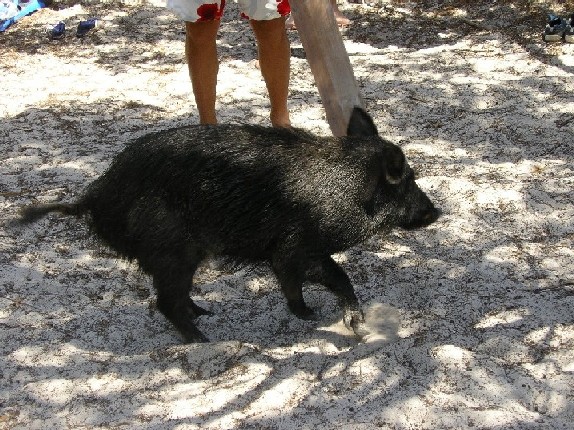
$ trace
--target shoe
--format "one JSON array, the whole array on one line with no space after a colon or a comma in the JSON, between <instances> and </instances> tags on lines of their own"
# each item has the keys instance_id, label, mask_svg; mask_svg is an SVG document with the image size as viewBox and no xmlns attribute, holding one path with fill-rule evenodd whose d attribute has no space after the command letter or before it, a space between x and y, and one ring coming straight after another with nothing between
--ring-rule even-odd
<instances>
[{"instance_id":1,"label":"shoe","mask_svg":"<svg viewBox=\"0 0 574 430\"><path fill-rule=\"evenodd\" d=\"M543 39L547 42L554 42L561 41L564 35L566 28L566 22L564 19L553 14L548 14L548 22L545 28Z\"/></svg>"},{"instance_id":2,"label":"shoe","mask_svg":"<svg viewBox=\"0 0 574 430\"><path fill-rule=\"evenodd\" d=\"M567 21L567 22L564 34L564 38L565 42L570 43L574 43L574 12Z\"/></svg>"},{"instance_id":3,"label":"shoe","mask_svg":"<svg viewBox=\"0 0 574 430\"><path fill-rule=\"evenodd\" d=\"M65 31L66 31L64 22L61 21L57 24L48 32L49 34L50 39L55 40L59 40L65 37Z\"/></svg>"},{"instance_id":4,"label":"shoe","mask_svg":"<svg viewBox=\"0 0 574 430\"><path fill-rule=\"evenodd\" d=\"M85 21L80 21L76 33L76 37L80 37L81 38L96 30L98 22L96 18L92 18Z\"/></svg>"}]
</instances>

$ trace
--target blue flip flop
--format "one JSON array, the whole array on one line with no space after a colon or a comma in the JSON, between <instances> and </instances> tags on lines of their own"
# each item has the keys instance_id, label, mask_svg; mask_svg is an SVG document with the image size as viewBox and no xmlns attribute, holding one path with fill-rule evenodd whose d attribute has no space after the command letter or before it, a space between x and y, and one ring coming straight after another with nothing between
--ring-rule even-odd
<instances>
[{"instance_id":1,"label":"blue flip flop","mask_svg":"<svg viewBox=\"0 0 574 430\"><path fill-rule=\"evenodd\" d=\"M548 22L546 25L543 37L544 41L549 42L556 42L561 41L564 35L566 28L566 20L560 17L553 14L548 14Z\"/></svg>"},{"instance_id":2,"label":"blue flip flop","mask_svg":"<svg viewBox=\"0 0 574 430\"><path fill-rule=\"evenodd\" d=\"M49 37L53 40L59 40L65 37L65 30L66 32L65 23L61 21L53 27L49 32Z\"/></svg>"},{"instance_id":3,"label":"blue flip flop","mask_svg":"<svg viewBox=\"0 0 574 430\"><path fill-rule=\"evenodd\" d=\"M82 38L89 34L91 32L92 32L97 28L98 22L96 18L92 18L85 21L80 21L76 33L76 37Z\"/></svg>"}]
</instances>

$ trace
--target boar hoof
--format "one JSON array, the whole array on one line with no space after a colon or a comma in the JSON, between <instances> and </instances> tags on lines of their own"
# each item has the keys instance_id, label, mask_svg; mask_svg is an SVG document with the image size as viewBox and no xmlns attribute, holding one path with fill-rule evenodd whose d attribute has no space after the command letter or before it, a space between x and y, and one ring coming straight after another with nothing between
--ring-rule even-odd
<instances>
[{"instance_id":1,"label":"boar hoof","mask_svg":"<svg viewBox=\"0 0 574 430\"><path fill-rule=\"evenodd\" d=\"M192 302L191 306L192 314L196 317L203 315L212 316L214 315L214 313L199 306Z\"/></svg>"},{"instance_id":2,"label":"boar hoof","mask_svg":"<svg viewBox=\"0 0 574 430\"><path fill-rule=\"evenodd\" d=\"M186 343L197 343L208 342L208 340L197 328L194 323L194 319L201 315L211 315L212 313L198 306L189 298L188 298L185 303L174 307L168 307L165 302L158 301L159 309L174 325L182 335Z\"/></svg>"},{"instance_id":3,"label":"boar hoof","mask_svg":"<svg viewBox=\"0 0 574 430\"><path fill-rule=\"evenodd\" d=\"M181 330L181 333L184 338L186 344L187 343L206 343L210 341L195 327L193 329L183 330Z\"/></svg>"},{"instance_id":4,"label":"boar hoof","mask_svg":"<svg viewBox=\"0 0 574 430\"><path fill-rule=\"evenodd\" d=\"M344 315L343 320L345 325L348 329L354 331L355 335L361 338L369 334L369 330L366 328L364 316L362 310L358 309L346 309Z\"/></svg>"},{"instance_id":5,"label":"boar hoof","mask_svg":"<svg viewBox=\"0 0 574 430\"><path fill-rule=\"evenodd\" d=\"M298 303L294 304L290 303L289 307L292 313L299 318L303 320L309 320L313 321L317 320L317 316L314 310L310 308L304 303Z\"/></svg>"},{"instance_id":6,"label":"boar hoof","mask_svg":"<svg viewBox=\"0 0 574 430\"><path fill-rule=\"evenodd\" d=\"M188 303L186 315L182 315L182 323L180 327L180 330L187 344L188 343L204 343L210 341L198 330L192 320L201 315L213 315L213 313L197 305L190 299Z\"/></svg>"}]
</instances>

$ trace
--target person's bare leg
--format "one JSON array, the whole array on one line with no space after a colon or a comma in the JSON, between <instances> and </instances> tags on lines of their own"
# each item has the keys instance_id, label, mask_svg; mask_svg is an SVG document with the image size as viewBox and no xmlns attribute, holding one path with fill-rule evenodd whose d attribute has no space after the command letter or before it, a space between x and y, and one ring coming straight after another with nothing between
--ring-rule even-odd
<instances>
[{"instance_id":1,"label":"person's bare leg","mask_svg":"<svg viewBox=\"0 0 574 430\"><path fill-rule=\"evenodd\" d=\"M285 28L285 19L282 17L277 19L262 21L251 20L250 22L256 37L258 45L259 61L262 75L265 81L268 90L271 107L271 112L270 116L272 125L276 127L290 127L290 119L287 104L290 73L290 47Z\"/></svg>"},{"instance_id":2,"label":"person's bare leg","mask_svg":"<svg viewBox=\"0 0 574 430\"><path fill-rule=\"evenodd\" d=\"M186 21L186 37L185 52L194 95L199 113L200 124L217 124L217 119L215 111L217 77L219 64L217 54L216 39L220 21L218 20L191 23Z\"/></svg>"}]
</instances>

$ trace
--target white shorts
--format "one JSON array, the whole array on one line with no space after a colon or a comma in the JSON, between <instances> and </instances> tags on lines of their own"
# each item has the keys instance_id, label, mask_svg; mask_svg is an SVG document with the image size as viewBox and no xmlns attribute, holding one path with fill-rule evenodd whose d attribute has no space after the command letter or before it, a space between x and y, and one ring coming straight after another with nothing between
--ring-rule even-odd
<instances>
[{"instance_id":1,"label":"white shorts","mask_svg":"<svg viewBox=\"0 0 574 430\"><path fill-rule=\"evenodd\" d=\"M220 19L223 14L225 6L225 0L167 0L166 7L184 21L189 22L208 21ZM290 14L290 6L288 0L233 0L239 4L242 16L248 19L259 20L271 20Z\"/></svg>"}]
</instances>

